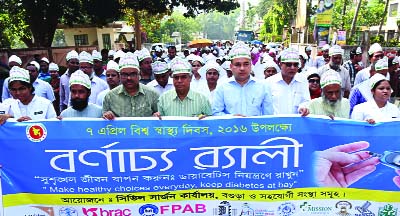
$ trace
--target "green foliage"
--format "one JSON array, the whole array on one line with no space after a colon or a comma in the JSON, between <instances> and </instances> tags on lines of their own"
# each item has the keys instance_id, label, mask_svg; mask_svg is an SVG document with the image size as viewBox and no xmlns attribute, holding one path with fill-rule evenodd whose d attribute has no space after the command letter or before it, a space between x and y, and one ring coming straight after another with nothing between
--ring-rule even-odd
<instances>
[{"instance_id":1,"label":"green foliage","mask_svg":"<svg viewBox=\"0 0 400 216\"><path fill-rule=\"evenodd\" d=\"M384 42L384 35L378 35L371 37L370 42L371 44L376 43L380 43Z\"/></svg>"},{"instance_id":2,"label":"green foliage","mask_svg":"<svg viewBox=\"0 0 400 216\"><path fill-rule=\"evenodd\" d=\"M202 24L198 32L202 32L207 35L208 38L214 40L231 40L234 35L235 27L237 27L237 19L239 16L241 10L237 9L233 11L228 15L225 15L221 13L217 12L210 13L201 15L196 18L196 22Z\"/></svg>"}]
</instances>

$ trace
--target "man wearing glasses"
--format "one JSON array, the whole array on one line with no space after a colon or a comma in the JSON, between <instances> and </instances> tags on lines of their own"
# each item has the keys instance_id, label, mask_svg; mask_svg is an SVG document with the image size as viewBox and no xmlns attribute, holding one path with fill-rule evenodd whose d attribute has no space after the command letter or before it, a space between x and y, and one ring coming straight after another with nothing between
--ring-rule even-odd
<instances>
[{"instance_id":1,"label":"man wearing glasses","mask_svg":"<svg viewBox=\"0 0 400 216\"><path fill-rule=\"evenodd\" d=\"M342 80L341 79L342 96L346 98L349 98L349 96L351 88L350 76L349 72L346 68L342 66L342 59L344 52L344 50L338 45L334 45L329 49L329 53L330 59L329 63L318 69L318 72L320 76L321 76L327 71L331 69L339 73L340 76Z\"/></svg>"},{"instance_id":2,"label":"man wearing glasses","mask_svg":"<svg viewBox=\"0 0 400 216\"><path fill-rule=\"evenodd\" d=\"M60 78L60 92L59 90L60 97L60 112L67 108L69 103L70 94L69 83L70 77L72 73L79 69L79 58L78 54L75 50L71 50L73 51L68 52L66 57L67 65L67 70Z\"/></svg>"},{"instance_id":3,"label":"man wearing glasses","mask_svg":"<svg viewBox=\"0 0 400 216\"><path fill-rule=\"evenodd\" d=\"M104 98L103 107L103 118L111 120L117 117L148 117L157 112L157 103L159 94L152 88L139 83L140 77L140 71L137 56L132 53L128 52L119 62L121 84L108 92Z\"/></svg>"},{"instance_id":4,"label":"man wearing glasses","mask_svg":"<svg viewBox=\"0 0 400 216\"><path fill-rule=\"evenodd\" d=\"M309 92L307 79L301 74L298 74L299 60L299 53L297 49L289 48L281 52L280 61L281 73L278 73L266 79L266 84L271 88L273 103L274 114L294 114L299 113L303 116L306 116L309 112L307 108L299 108L300 104L305 102L310 101L310 92Z\"/></svg>"}]
</instances>

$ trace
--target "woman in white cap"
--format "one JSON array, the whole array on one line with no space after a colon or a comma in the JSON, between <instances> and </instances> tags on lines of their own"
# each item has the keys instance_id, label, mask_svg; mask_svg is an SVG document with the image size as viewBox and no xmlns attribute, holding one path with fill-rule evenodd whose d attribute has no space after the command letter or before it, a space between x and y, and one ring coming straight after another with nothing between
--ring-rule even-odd
<instances>
[{"instance_id":1,"label":"woman in white cap","mask_svg":"<svg viewBox=\"0 0 400 216\"><path fill-rule=\"evenodd\" d=\"M204 59L199 56L195 56L192 61L191 66L192 64L192 72L193 76L191 82L191 88L194 90L199 90L206 85L205 74L204 68L202 68L204 64Z\"/></svg>"},{"instance_id":2,"label":"woman in white cap","mask_svg":"<svg viewBox=\"0 0 400 216\"><path fill-rule=\"evenodd\" d=\"M376 74L370 78L369 83L370 81L371 92L373 96L373 100L371 100L361 104L355 106L353 111L350 117L355 120L367 121L368 123L373 124L379 121L389 121L394 118L400 118L400 112L399 108L389 102L390 97L391 93L391 87L389 82L386 77L381 74Z\"/></svg>"},{"instance_id":3,"label":"woman in white cap","mask_svg":"<svg viewBox=\"0 0 400 216\"><path fill-rule=\"evenodd\" d=\"M18 122L32 120L39 120L52 118L56 118L56 113L54 109L53 105L51 101L45 98L38 96L34 95L34 88L30 82L30 77L28 71L22 68L17 67L13 67L10 71L10 77L8 85L10 91L13 97L4 101L4 103L10 107L7 118L15 118Z\"/></svg>"}]
</instances>

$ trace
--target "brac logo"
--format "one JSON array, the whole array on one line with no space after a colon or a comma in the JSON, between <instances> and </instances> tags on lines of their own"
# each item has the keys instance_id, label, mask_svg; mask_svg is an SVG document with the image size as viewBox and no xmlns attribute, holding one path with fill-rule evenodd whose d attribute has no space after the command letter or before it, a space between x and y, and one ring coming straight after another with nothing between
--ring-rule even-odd
<instances>
[{"instance_id":1,"label":"brac logo","mask_svg":"<svg viewBox=\"0 0 400 216\"><path fill-rule=\"evenodd\" d=\"M100 208L82 208L82 213L83 211L84 216L131 216L131 210L129 209L117 209L111 210Z\"/></svg>"}]
</instances>

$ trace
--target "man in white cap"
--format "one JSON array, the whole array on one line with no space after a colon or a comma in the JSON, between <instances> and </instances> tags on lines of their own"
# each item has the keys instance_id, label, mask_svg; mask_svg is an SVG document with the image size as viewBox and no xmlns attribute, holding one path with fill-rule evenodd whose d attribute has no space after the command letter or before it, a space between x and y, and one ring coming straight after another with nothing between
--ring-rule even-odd
<instances>
[{"instance_id":1,"label":"man in white cap","mask_svg":"<svg viewBox=\"0 0 400 216\"><path fill-rule=\"evenodd\" d=\"M66 109L62 111L59 118L80 117L102 118L102 108L95 104L89 103L89 99L91 92L91 82L88 76L83 72L81 70L77 70L76 72L71 75L70 82L71 106Z\"/></svg>"},{"instance_id":2,"label":"man in white cap","mask_svg":"<svg viewBox=\"0 0 400 216\"><path fill-rule=\"evenodd\" d=\"M319 75L322 77L323 73L331 69L338 72L340 76L342 79L341 85L342 89L342 96L346 98L348 98L350 93L351 87L349 71L341 65L344 52L344 50L338 45L334 45L329 49L329 53L330 59L329 64L327 64L319 68L318 71Z\"/></svg>"},{"instance_id":3,"label":"man in white cap","mask_svg":"<svg viewBox=\"0 0 400 216\"><path fill-rule=\"evenodd\" d=\"M305 108L299 108L300 104L311 100L307 80L302 74L298 74L299 62L299 51L293 48L289 48L282 51L280 58L281 73L278 73L266 79L266 83L270 88L272 93L273 107L273 114L295 114L299 113L303 116L308 115L308 110Z\"/></svg>"},{"instance_id":4,"label":"man in white cap","mask_svg":"<svg viewBox=\"0 0 400 216\"><path fill-rule=\"evenodd\" d=\"M115 51L113 50L109 50L108 55L108 60L113 60L114 59Z\"/></svg>"},{"instance_id":5,"label":"man in white cap","mask_svg":"<svg viewBox=\"0 0 400 216\"><path fill-rule=\"evenodd\" d=\"M160 61L162 59L163 51L162 47L158 46L155 46L154 51L155 51L153 59L155 61Z\"/></svg>"},{"instance_id":6,"label":"man in white cap","mask_svg":"<svg viewBox=\"0 0 400 216\"><path fill-rule=\"evenodd\" d=\"M321 48L322 56L317 56L315 59L315 65L313 65L317 68L319 68L323 66L328 63L330 59L329 58L329 51L330 47L329 44L326 44Z\"/></svg>"},{"instance_id":7,"label":"man in white cap","mask_svg":"<svg viewBox=\"0 0 400 216\"><path fill-rule=\"evenodd\" d=\"M53 90L54 96L55 96L55 100L53 101L53 105L55 110L57 114L60 114L59 106L60 102L59 89L60 91L60 82L59 69L58 65L52 62L49 65L49 73L51 77L50 84Z\"/></svg>"},{"instance_id":8,"label":"man in white cap","mask_svg":"<svg viewBox=\"0 0 400 216\"><path fill-rule=\"evenodd\" d=\"M324 115L329 116L332 120L336 117L345 118L349 118L350 105L348 99L342 97L341 92L341 78L339 74L335 71L330 69L322 75L321 80L322 95L318 98L316 98L310 101L308 107L310 114L319 115Z\"/></svg>"},{"instance_id":9,"label":"man in white cap","mask_svg":"<svg viewBox=\"0 0 400 216\"><path fill-rule=\"evenodd\" d=\"M222 80L226 79L226 73L224 69L215 61L210 61L205 64L204 68L206 83L206 87L202 89L201 93L203 93L207 96L211 103L212 103L214 96L218 83L222 83L223 81Z\"/></svg>"},{"instance_id":10,"label":"man in white cap","mask_svg":"<svg viewBox=\"0 0 400 216\"><path fill-rule=\"evenodd\" d=\"M353 88L351 92L349 100L350 100L350 114L351 114L355 106L362 103L372 100L372 95L370 86L369 77L368 79L357 85L353 87ZM380 59L375 62L371 64L370 69L371 67L371 77L376 74L380 74L386 77L387 80L389 80L388 75L388 60L385 56L385 58Z\"/></svg>"},{"instance_id":11,"label":"man in white cap","mask_svg":"<svg viewBox=\"0 0 400 216\"><path fill-rule=\"evenodd\" d=\"M106 72L103 67L103 63L101 53L100 54L97 50L93 50L92 53L93 63L93 67L94 75L103 80L106 81L106 77L105 72Z\"/></svg>"},{"instance_id":12,"label":"man in white cap","mask_svg":"<svg viewBox=\"0 0 400 216\"><path fill-rule=\"evenodd\" d=\"M371 64L372 66L372 64L380 59L382 59L384 56L383 50L380 44L376 43L375 43L373 44L372 44L368 51L368 57ZM369 79L375 73L371 67L371 66L368 67L363 69L357 73L355 78L354 85L355 86L358 84L362 83L364 81ZM387 77L389 81L390 79L390 75L388 73Z\"/></svg>"},{"instance_id":13,"label":"man in white cap","mask_svg":"<svg viewBox=\"0 0 400 216\"><path fill-rule=\"evenodd\" d=\"M174 88L172 78L170 77L171 73L171 72L167 63L159 61L157 61L151 64L155 79L148 83L147 86L153 87L157 92L161 95L167 91Z\"/></svg>"},{"instance_id":14,"label":"man in white cap","mask_svg":"<svg viewBox=\"0 0 400 216\"><path fill-rule=\"evenodd\" d=\"M141 75L140 83L144 84L145 85L152 81L154 79L151 64L152 62L152 58L149 51L145 48L143 48L143 49L138 52L137 51L139 64L140 70L140 77Z\"/></svg>"},{"instance_id":15,"label":"man in white cap","mask_svg":"<svg viewBox=\"0 0 400 216\"><path fill-rule=\"evenodd\" d=\"M88 75L90 80L91 80L91 93L89 98L89 102L95 104L97 99L98 94L104 90L108 89L108 85L106 82L95 75L93 69L93 60L92 55L86 52L87 51L82 51L79 55L79 67L81 71Z\"/></svg>"},{"instance_id":16,"label":"man in white cap","mask_svg":"<svg viewBox=\"0 0 400 216\"><path fill-rule=\"evenodd\" d=\"M247 45L241 42L234 44L229 54L229 57L231 61L230 67L234 76L230 78L225 82L218 86L214 94L214 97L212 105L213 115L219 116L223 115L244 116L254 116L269 115L273 114L271 94L269 87L250 75L252 65L250 49Z\"/></svg>"},{"instance_id":17,"label":"man in white cap","mask_svg":"<svg viewBox=\"0 0 400 216\"><path fill-rule=\"evenodd\" d=\"M50 83L51 77L49 73L49 66L50 62L46 57L42 57L44 58L41 58L39 62L38 62L40 66L39 74L38 78L49 83Z\"/></svg>"},{"instance_id":18,"label":"man in white cap","mask_svg":"<svg viewBox=\"0 0 400 216\"><path fill-rule=\"evenodd\" d=\"M311 55L312 51L312 47L310 46L306 46L305 48L305 52L307 56L305 65L308 67L314 67L315 63L314 62L313 56Z\"/></svg>"},{"instance_id":19,"label":"man in white cap","mask_svg":"<svg viewBox=\"0 0 400 216\"><path fill-rule=\"evenodd\" d=\"M5 80L0 80L0 81L2 84L2 89L1 93L2 97L2 101L4 101L6 99L11 97L8 88L8 78L3 79ZM22 61L19 57L15 55L11 55L8 60L8 64L9 68L11 68L15 66L22 67ZM8 74L7 75L8 77Z\"/></svg>"},{"instance_id":20,"label":"man in white cap","mask_svg":"<svg viewBox=\"0 0 400 216\"><path fill-rule=\"evenodd\" d=\"M200 117L207 116L211 115L211 107L210 103L206 97L202 94L198 92L194 91L190 89L190 84L192 77L191 67L187 60L183 59L179 57L175 57L171 62L171 67L173 82L175 89L169 90L164 94L160 96L158 103L158 112L153 115L160 118L163 116L184 116L189 117L193 116Z\"/></svg>"},{"instance_id":21,"label":"man in white cap","mask_svg":"<svg viewBox=\"0 0 400 216\"><path fill-rule=\"evenodd\" d=\"M72 73L79 69L79 57L78 53L75 50L69 51L66 56L67 66L67 70L60 78L60 92L59 90L60 96L60 112L67 108L69 103L70 96L69 95L69 80Z\"/></svg>"},{"instance_id":22,"label":"man in white cap","mask_svg":"<svg viewBox=\"0 0 400 216\"><path fill-rule=\"evenodd\" d=\"M137 57L132 53L128 52L119 62L121 85L113 89L105 96L103 104L103 118L112 120L118 117L145 117L152 116L157 110L157 103L159 95L153 88L144 85L139 82L140 76L140 71Z\"/></svg>"},{"instance_id":23,"label":"man in white cap","mask_svg":"<svg viewBox=\"0 0 400 216\"><path fill-rule=\"evenodd\" d=\"M354 83L356 75L363 67L362 66L360 63L362 63L362 52L361 47L357 47L356 49L352 49L350 52L350 60L349 60L344 63L343 64L344 67L349 71L350 79L351 86L354 86Z\"/></svg>"},{"instance_id":24,"label":"man in white cap","mask_svg":"<svg viewBox=\"0 0 400 216\"><path fill-rule=\"evenodd\" d=\"M120 85L120 81L119 66L115 61L111 60L109 60L107 64L106 76L107 78L107 83L109 87L109 89L104 90L98 94L98 96L96 102L97 105L102 106L103 104L104 98L107 93L111 90Z\"/></svg>"}]
</instances>

